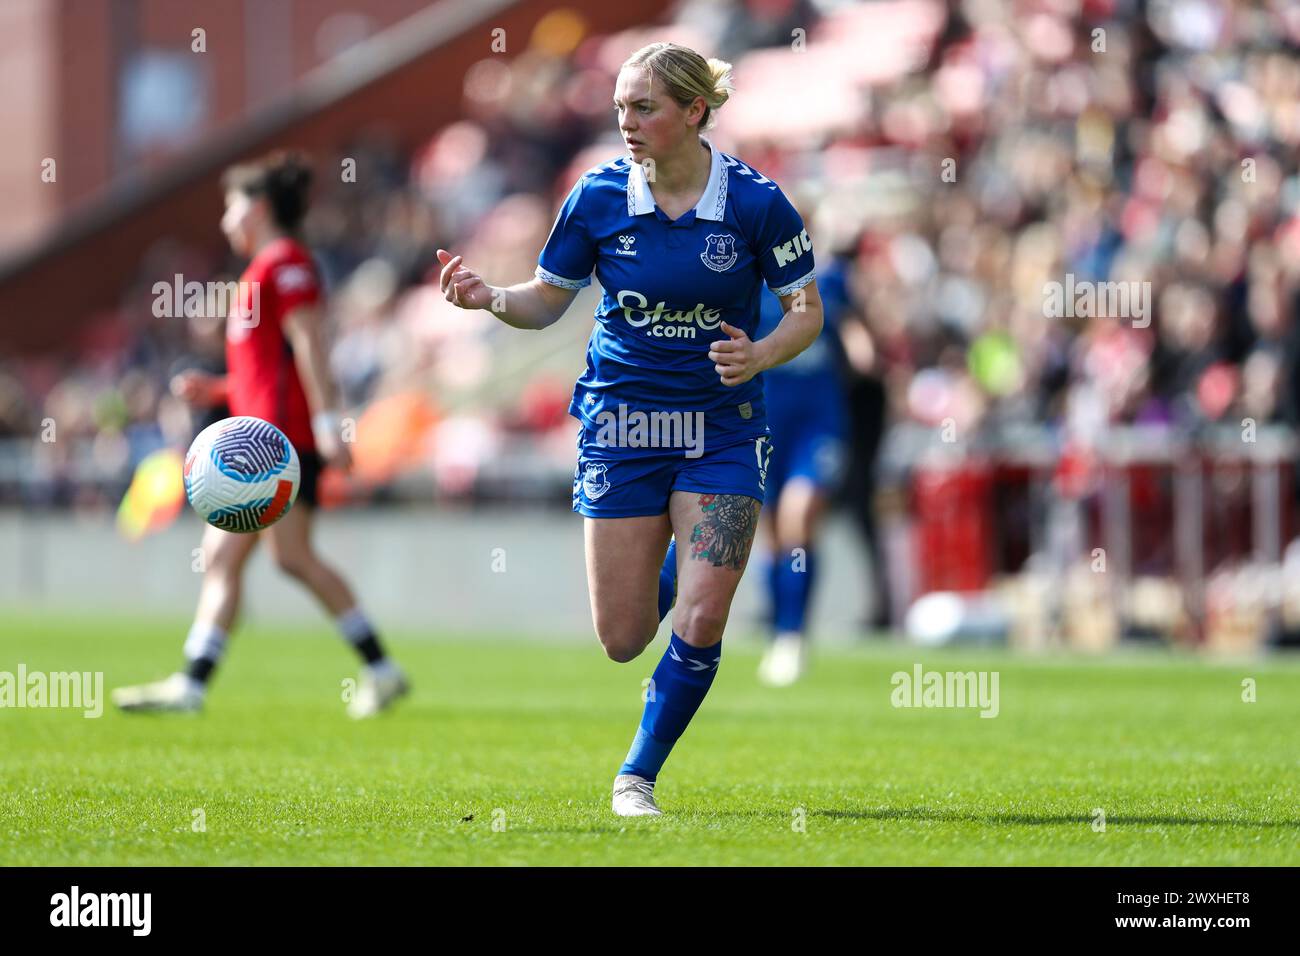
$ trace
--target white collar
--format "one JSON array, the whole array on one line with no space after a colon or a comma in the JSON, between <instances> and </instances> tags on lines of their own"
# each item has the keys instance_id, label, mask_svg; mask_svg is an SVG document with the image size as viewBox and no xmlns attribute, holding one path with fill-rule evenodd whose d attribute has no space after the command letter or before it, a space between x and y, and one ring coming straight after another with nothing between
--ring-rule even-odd
<instances>
[{"instance_id":1,"label":"white collar","mask_svg":"<svg viewBox=\"0 0 1300 956\"><path fill-rule=\"evenodd\" d=\"M711 164L709 178L704 191L695 208L696 218L714 221L724 221L728 182L728 167L721 154L705 137L700 139L710 148ZM643 166L630 159L627 190L628 213L633 216L654 212L656 205Z\"/></svg>"}]
</instances>

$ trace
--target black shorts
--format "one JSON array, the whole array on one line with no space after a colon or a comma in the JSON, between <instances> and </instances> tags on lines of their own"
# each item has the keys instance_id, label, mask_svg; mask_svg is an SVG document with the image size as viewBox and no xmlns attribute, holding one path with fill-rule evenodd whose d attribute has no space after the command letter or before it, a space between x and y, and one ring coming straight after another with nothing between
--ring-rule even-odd
<instances>
[{"instance_id":1,"label":"black shorts","mask_svg":"<svg viewBox=\"0 0 1300 956\"><path fill-rule=\"evenodd\" d=\"M321 471L324 466L322 459L317 451L314 450L300 454L300 484L296 502L306 504L314 508L319 506L318 488Z\"/></svg>"}]
</instances>

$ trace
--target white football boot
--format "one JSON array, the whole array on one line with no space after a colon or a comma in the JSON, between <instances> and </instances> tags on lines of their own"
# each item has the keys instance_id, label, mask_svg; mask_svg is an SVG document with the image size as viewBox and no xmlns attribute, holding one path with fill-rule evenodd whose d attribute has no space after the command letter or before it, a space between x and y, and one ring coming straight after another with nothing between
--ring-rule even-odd
<instances>
[{"instance_id":1,"label":"white football boot","mask_svg":"<svg viewBox=\"0 0 1300 956\"><path fill-rule=\"evenodd\" d=\"M804 673L806 661L806 643L800 634L788 632L777 635L769 646L760 663L758 674L760 681L767 686L782 687L793 685Z\"/></svg>"},{"instance_id":2,"label":"white football boot","mask_svg":"<svg viewBox=\"0 0 1300 956\"><path fill-rule=\"evenodd\" d=\"M403 672L392 661L385 660L373 665L368 665L363 669L359 678L356 694L347 707L347 712L353 719L364 719L375 715L409 692L410 687Z\"/></svg>"},{"instance_id":3,"label":"white football boot","mask_svg":"<svg viewBox=\"0 0 1300 956\"><path fill-rule=\"evenodd\" d=\"M112 692L112 701L121 710L127 712L196 712L202 709L205 693L204 685L183 673L178 672L160 681L142 685L118 688Z\"/></svg>"},{"instance_id":4,"label":"white football boot","mask_svg":"<svg viewBox=\"0 0 1300 956\"><path fill-rule=\"evenodd\" d=\"M616 815L625 817L636 816L661 815L662 811L656 805L653 795L654 782L633 774L621 774L616 777L613 785L612 808Z\"/></svg>"}]
</instances>

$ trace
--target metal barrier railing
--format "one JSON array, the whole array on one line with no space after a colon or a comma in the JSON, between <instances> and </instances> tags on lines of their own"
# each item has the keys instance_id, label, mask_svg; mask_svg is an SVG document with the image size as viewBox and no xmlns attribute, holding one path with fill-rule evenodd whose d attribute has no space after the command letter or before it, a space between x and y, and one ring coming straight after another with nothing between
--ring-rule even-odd
<instances>
[{"instance_id":1,"label":"metal barrier railing","mask_svg":"<svg viewBox=\"0 0 1300 956\"><path fill-rule=\"evenodd\" d=\"M1295 434L1283 425L1256 426L1248 420L1240 426L1214 425L1192 431L1150 426L1113 427L1091 449L1063 444L1057 432L1044 426L986 429L968 443L944 442L938 429L899 425L888 438L882 470L907 508L894 510L912 543L914 585L906 593L894 592L894 607L906 608L925 595L940 592L975 595L1036 582L1047 591L1047 610L1036 626L1059 633L1067 591L1085 567L1093 579L1076 589L1088 594L1094 616L1108 617L1111 637L1148 631L1164 632L1196 644L1215 639L1223 618L1250 604L1258 630L1277 630L1290 589L1283 571L1284 547L1295 535ZM1165 605L1178 604L1152 615L1149 605L1158 591ZM1008 600L1008 618L1019 612L1016 598Z\"/></svg>"}]
</instances>

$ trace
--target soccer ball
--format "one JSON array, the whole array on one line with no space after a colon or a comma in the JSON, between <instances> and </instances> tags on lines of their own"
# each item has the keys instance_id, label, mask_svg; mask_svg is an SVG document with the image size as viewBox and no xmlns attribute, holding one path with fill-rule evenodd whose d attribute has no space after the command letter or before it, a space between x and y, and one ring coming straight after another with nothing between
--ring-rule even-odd
<instances>
[{"instance_id":1,"label":"soccer ball","mask_svg":"<svg viewBox=\"0 0 1300 956\"><path fill-rule=\"evenodd\" d=\"M264 420L248 415L221 420L204 429L189 447L184 466L184 486L189 503L206 522L222 530L241 533L254 533L272 525L286 514L296 499L299 490L301 467L296 449L279 428Z\"/></svg>"}]
</instances>

